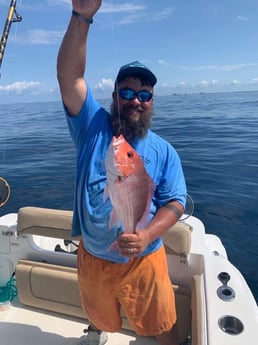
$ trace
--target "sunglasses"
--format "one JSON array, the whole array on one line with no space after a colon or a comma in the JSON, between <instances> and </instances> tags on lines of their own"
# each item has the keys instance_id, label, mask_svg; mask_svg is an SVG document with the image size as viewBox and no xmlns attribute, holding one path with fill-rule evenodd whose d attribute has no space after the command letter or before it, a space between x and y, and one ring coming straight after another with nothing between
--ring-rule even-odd
<instances>
[{"instance_id":1,"label":"sunglasses","mask_svg":"<svg viewBox=\"0 0 258 345\"><path fill-rule=\"evenodd\" d=\"M152 93L146 90L141 90L137 92L135 90L128 88L123 88L118 91L118 92L121 98L125 100L131 101L131 100L135 99L135 96L141 102L148 102L152 99L153 95Z\"/></svg>"}]
</instances>

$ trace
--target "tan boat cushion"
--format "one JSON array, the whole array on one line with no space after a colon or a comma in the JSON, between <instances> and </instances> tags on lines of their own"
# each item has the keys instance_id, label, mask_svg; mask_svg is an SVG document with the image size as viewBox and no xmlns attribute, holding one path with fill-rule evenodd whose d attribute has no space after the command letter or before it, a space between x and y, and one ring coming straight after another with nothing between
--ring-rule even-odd
<instances>
[{"instance_id":1,"label":"tan boat cushion","mask_svg":"<svg viewBox=\"0 0 258 345\"><path fill-rule=\"evenodd\" d=\"M31 234L38 235L55 238L66 239L71 239L70 233L72 224L72 217L73 213L72 211L52 209L35 207L28 207L19 208L17 222L17 230L19 235L26 234Z\"/></svg>"},{"instance_id":2,"label":"tan boat cushion","mask_svg":"<svg viewBox=\"0 0 258 345\"><path fill-rule=\"evenodd\" d=\"M82 310L81 307L79 290L77 280L77 272L75 268L66 267L32 261L20 260L16 266L16 278L19 298L21 303L31 306L43 309L54 311L65 314L85 318L85 315Z\"/></svg>"}]
</instances>

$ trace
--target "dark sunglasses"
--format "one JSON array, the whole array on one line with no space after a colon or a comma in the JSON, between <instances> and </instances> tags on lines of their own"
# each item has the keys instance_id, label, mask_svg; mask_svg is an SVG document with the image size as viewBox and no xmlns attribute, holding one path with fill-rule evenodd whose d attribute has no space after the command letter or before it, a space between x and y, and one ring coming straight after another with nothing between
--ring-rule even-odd
<instances>
[{"instance_id":1,"label":"dark sunglasses","mask_svg":"<svg viewBox=\"0 0 258 345\"><path fill-rule=\"evenodd\" d=\"M125 100L131 101L131 100L135 99L135 96L141 102L148 102L152 99L153 95L152 93L146 90L141 90L137 92L135 90L128 88L123 88L118 91L118 92L121 98Z\"/></svg>"}]
</instances>

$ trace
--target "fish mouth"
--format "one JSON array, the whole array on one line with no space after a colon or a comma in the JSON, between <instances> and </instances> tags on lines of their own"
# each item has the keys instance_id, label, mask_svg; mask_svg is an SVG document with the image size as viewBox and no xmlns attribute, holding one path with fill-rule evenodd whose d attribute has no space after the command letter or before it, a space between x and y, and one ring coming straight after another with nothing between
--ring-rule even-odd
<instances>
[{"instance_id":1,"label":"fish mouth","mask_svg":"<svg viewBox=\"0 0 258 345\"><path fill-rule=\"evenodd\" d=\"M119 148L119 147L124 141L124 139L121 135L117 137L113 137L113 142L112 144L115 149Z\"/></svg>"}]
</instances>

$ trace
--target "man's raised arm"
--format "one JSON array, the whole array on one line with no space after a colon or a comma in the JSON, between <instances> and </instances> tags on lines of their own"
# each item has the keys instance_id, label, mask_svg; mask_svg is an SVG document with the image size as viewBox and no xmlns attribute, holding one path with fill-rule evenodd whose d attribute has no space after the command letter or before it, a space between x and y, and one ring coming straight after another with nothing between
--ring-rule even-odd
<instances>
[{"instance_id":1,"label":"man's raised arm","mask_svg":"<svg viewBox=\"0 0 258 345\"><path fill-rule=\"evenodd\" d=\"M84 76L86 65L86 59L87 39L90 26L93 20L93 16L98 10L102 4L102 0L72 0L73 10L71 19L59 50L57 61L57 74L61 95L64 103L72 115L77 115L80 110L87 93L87 89Z\"/></svg>"}]
</instances>

